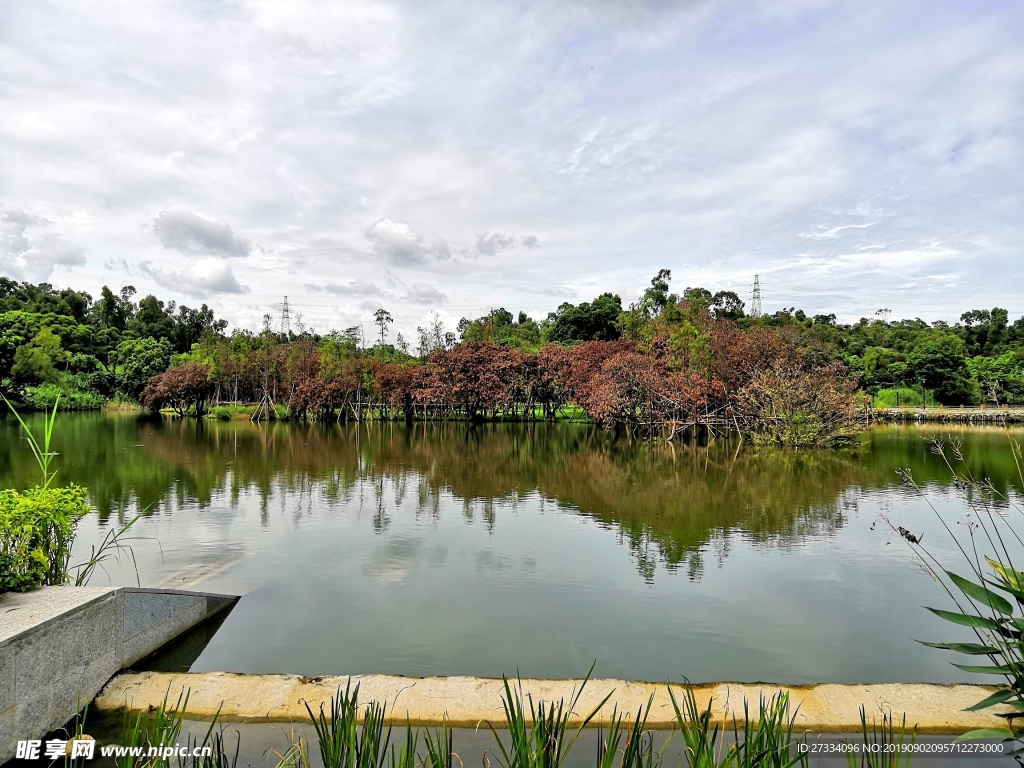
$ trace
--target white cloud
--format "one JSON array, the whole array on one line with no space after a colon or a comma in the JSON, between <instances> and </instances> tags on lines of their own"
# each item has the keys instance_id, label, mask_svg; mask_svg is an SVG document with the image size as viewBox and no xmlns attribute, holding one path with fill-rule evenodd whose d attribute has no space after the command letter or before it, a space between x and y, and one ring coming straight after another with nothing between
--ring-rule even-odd
<instances>
[{"instance_id":1,"label":"white cloud","mask_svg":"<svg viewBox=\"0 0 1024 768\"><path fill-rule=\"evenodd\" d=\"M19 209L5 208L0 210L0 271L15 279L37 283L48 280L57 267L83 266L86 262L85 249L51 232L27 234L28 229L49 229L52 225L51 221Z\"/></svg>"},{"instance_id":2,"label":"white cloud","mask_svg":"<svg viewBox=\"0 0 1024 768\"><path fill-rule=\"evenodd\" d=\"M681 284L736 290L746 301L755 272L765 281L765 309L796 305L853 319L880 306L924 318L956 317L970 306L1005 306L1019 316L1024 195L1016 170L1024 166L1024 94L1024 19L1006 6L951 6L911 0L885 12L842 0L771 3L539 2L524 5L384 0L324 5L310 0L138 4L111 0L101 14L69 0L0 4L0 212L0 270L23 279L60 279L92 292L129 274L138 288L170 298L222 291L219 307L231 321L254 324L287 294L317 328L370 321L359 302L387 301L398 329L416 327L416 285L441 286L453 316L479 316L495 305L537 314L612 289L629 302L659 268L671 268ZM245 257L245 302L231 298L243 286L223 260ZM959 286L925 278L956 274Z\"/></svg>"},{"instance_id":3,"label":"white cloud","mask_svg":"<svg viewBox=\"0 0 1024 768\"><path fill-rule=\"evenodd\" d=\"M423 244L423 238L407 224L385 217L375 222L367 228L365 234L375 251L388 259L393 263L399 265L413 264L424 261L429 256L429 251Z\"/></svg>"},{"instance_id":4,"label":"white cloud","mask_svg":"<svg viewBox=\"0 0 1024 768\"><path fill-rule=\"evenodd\" d=\"M415 304L426 305L430 306L443 305L448 303L448 297L438 289L432 286L422 283L416 283L412 284L405 297L406 301Z\"/></svg>"},{"instance_id":5,"label":"white cloud","mask_svg":"<svg viewBox=\"0 0 1024 768\"><path fill-rule=\"evenodd\" d=\"M503 235L500 233L496 233L486 234L478 236L475 248L477 252L487 256L495 256L501 251L514 246L516 241L514 237Z\"/></svg>"},{"instance_id":6,"label":"white cloud","mask_svg":"<svg viewBox=\"0 0 1024 768\"><path fill-rule=\"evenodd\" d=\"M150 277L159 285L165 289L182 293L197 298L203 298L220 294L250 294L250 287L238 283L229 262L211 257L198 260L182 270L158 267L149 262L143 262L140 266L141 271Z\"/></svg>"},{"instance_id":7,"label":"white cloud","mask_svg":"<svg viewBox=\"0 0 1024 768\"><path fill-rule=\"evenodd\" d=\"M392 264L398 266L410 266L454 260L457 254L444 239L437 239L428 244L424 242L423 237L408 224L385 217L373 223L366 229L365 234L375 252L387 259Z\"/></svg>"},{"instance_id":8,"label":"white cloud","mask_svg":"<svg viewBox=\"0 0 1024 768\"><path fill-rule=\"evenodd\" d=\"M362 279L357 279L347 283L305 284L305 289L315 292L324 292L342 296L374 296L385 295L381 288L371 281Z\"/></svg>"},{"instance_id":9,"label":"white cloud","mask_svg":"<svg viewBox=\"0 0 1024 768\"><path fill-rule=\"evenodd\" d=\"M252 246L248 241L235 232L227 222L211 220L182 206L175 206L159 212L153 223L153 230L164 248L174 249L184 253L230 257L244 257L250 253Z\"/></svg>"}]
</instances>

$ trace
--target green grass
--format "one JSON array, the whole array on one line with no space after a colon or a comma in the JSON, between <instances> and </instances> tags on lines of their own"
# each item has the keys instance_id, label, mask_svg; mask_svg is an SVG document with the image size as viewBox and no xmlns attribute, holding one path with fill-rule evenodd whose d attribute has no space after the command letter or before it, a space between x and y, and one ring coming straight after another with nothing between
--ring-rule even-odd
<instances>
[{"instance_id":1,"label":"green grass","mask_svg":"<svg viewBox=\"0 0 1024 768\"><path fill-rule=\"evenodd\" d=\"M114 397L106 401L103 409L106 411L131 412L136 412L141 410L140 405L136 402L118 397Z\"/></svg>"},{"instance_id":2,"label":"green grass","mask_svg":"<svg viewBox=\"0 0 1024 768\"><path fill-rule=\"evenodd\" d=\"M256 409L256 405L219 405L211 408L207 414L208 418L221 420L244 419L249 419Z\"/></svg>"},{"instance_id":3,"label":"green grass","mask_svg":"<svg viewBox=\"0 0 1024 768\"><path fill-rule=\"evenodd\" d=\"M873 398L873 404L875 408L915 407L920 408L922 401L921 391L905 387L880 389ZM938 405L934 398L932 391L928 391L927 407L937 407Z\"/></svg>"}]
</instances>

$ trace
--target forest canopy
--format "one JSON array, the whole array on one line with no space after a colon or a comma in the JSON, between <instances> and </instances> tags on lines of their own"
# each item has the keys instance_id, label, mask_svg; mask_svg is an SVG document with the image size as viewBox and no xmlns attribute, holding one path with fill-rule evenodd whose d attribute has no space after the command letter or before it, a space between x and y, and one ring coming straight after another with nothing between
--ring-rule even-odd
<instances>
[{"instance_id":1,"label":"forest canopy","mask_svg":"<svg viewBox=\"0 0 1024 768\"><path fill-rule=\"evenodd\" d=\"M955 324L914 319L889 320L881 314L843 325L832 315L810 316L794 307L751 318L737 293L693 287L673 292L671 271L660 270L638 301L626 306L609 291L576 305L566 301L540 319L501 307L447 329L436 312L411 340L390 337L391 314L383 307L375 314L376 331L364 334L359 327L320 333L306 327L299 333L277 333L268 315L261 332L232 328L204 303L198 309L137 294L134 287L103 288L100 295L0 279L0 391L29 407L44 407L60 394L65 408L97 408L112 400L202 411L210 402L255 402L267 396L299 415L339 413L351 399L404 412L437 408L471 418L512 412L548 415L571 402L600 424L691 422L702 413L728 411L732 419L780 407L774 399L785 384L834 389L836 408L859 391L880 404L920 403L922 398L947 405L1024 405L1024 317L1011 322L1006 309L968 309Z\"/></svg>"}]
</instances>

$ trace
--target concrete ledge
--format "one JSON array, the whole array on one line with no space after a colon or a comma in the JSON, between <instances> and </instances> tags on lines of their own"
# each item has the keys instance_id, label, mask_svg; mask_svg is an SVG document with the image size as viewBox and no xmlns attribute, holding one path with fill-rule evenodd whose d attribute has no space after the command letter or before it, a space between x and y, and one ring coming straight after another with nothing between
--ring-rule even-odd
<instances>
[{"instance_id":1,"label":"concrete ledge","mask_svg":"<svg viewBox=\"0 0 1024 768\"><path fill-rule=\"evenodd\" d=\"M731 724L733 713L741 720L744 697L756 708L760 696L769 697L781 690L789 692L793 706L800 705L796 720L800 730L835 733L860 731L859 706L865 705L869 718L882 708L900 717L906 712L908 726L924 734L959 734L974 728L1000 726L1006 723L990 711L975 713L962 711L998 689L986 686L909 684L781 686L722 683L695 687L698 702L703 708L711 697L716 722ZM210 720L219 712L221 722L297 722L307 720L305 701L315 711L350 681L348 677L310 678L286 675L249 675L229 673L176 674L143 672L120 674L105 687L93 706L102 711L143 711L161 704L166 694L174 702L181 691L189 691L188 718ZM446 716L453 726L472 728L489 721L497 728L505 725L501 700L502 680L465 677L414 678L397 676L369 675L351 677L352 684L360 683L360 702L386 701L393 724L403 724L407 719L417 725L439 725ZM671 728L676 723L666 684L602 680L590 680L576 709L577 716L586 716L610 690L615 693L593 725L604 722L615 702L619 710L635 713L653 695L649 728ZM524 690L536 700L570 699L580 680L530 680L523 680ZM682 686L672 685L677 701L682 702Z\"/></svg>"},{"instance_id":2,"label":"concrete ledge","mask_svg":"<svg viewBox=\"0 0 1024 768\"><path fill-rule=\"evenodd\" d=\"M237 598L188 592L126 588L46 587L27 592L0 595L0 764L14 756L17 739L36 738L65 724L95 696L112 675L136 662L210 616L234 604Z\"/></svg>"}]
</instances>

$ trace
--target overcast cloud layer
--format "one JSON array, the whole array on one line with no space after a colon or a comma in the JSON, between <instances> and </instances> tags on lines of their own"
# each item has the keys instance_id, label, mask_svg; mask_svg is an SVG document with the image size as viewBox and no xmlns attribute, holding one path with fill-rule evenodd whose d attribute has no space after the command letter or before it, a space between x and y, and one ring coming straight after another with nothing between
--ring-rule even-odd
<instances>
[{"instance_id":1,"label":"overcast cloud layer","mask_svg":"<svg viewBox=\"0 0 1024 768\"><path fill-rule=\"evenodd\" d=\"M735 289L748 303L754 273L763 280L766 311L791 305L852 320L888 306L895 317L955 320L966 308L999 305L1024 315L1024 4L1017 2L830 2L826 0L652 2L557 0L549 3L203 0L175 2L6 0L0 14L0 273L91 290L128 283L171 300L208 303L232 322L255 328L283 297L317 330L370 322L375 307L386 306L406 334L434 308L450 322L500 306L535 314L612 289L630 302L660 267L672 268L675 288Z\"/></svg>"}]
</instances>

